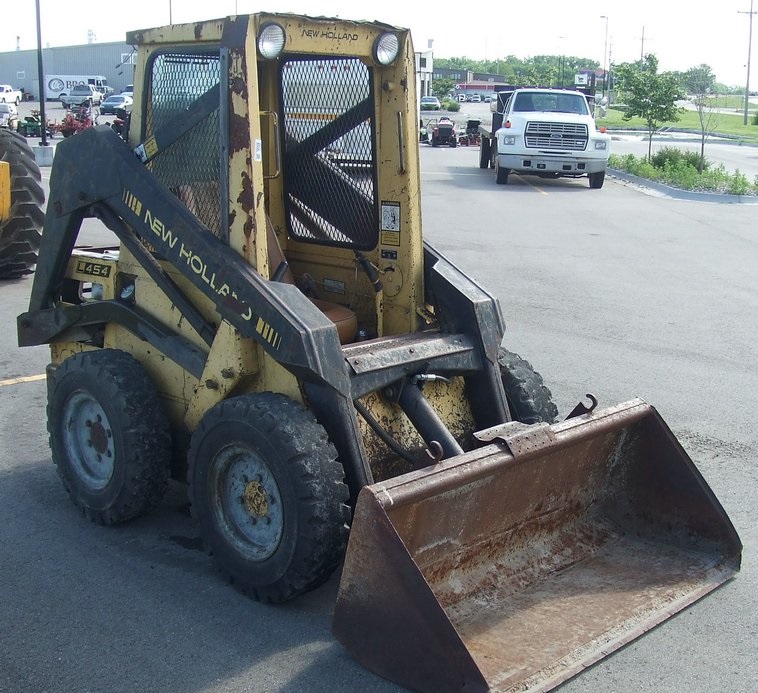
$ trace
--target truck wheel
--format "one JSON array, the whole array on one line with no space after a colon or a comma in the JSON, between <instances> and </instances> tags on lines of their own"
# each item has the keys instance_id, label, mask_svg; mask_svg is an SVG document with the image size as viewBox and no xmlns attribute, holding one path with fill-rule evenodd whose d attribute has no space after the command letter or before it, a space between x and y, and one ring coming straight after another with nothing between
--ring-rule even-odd
<instances>
[{"instance_id":1,"label":"truck wheel","mask_svg":"<svg viewBox=\"0 0 758 693\"><path fill-rule=\"evenodd\" d=\"M66 359L50 376L48 382L48 428L53 459L64 485L72 500L92 522L105 525L120 523L140 516L159 502L166 490L170 467L171 441L169 425L151 380L139 362L127 353L112 348L79 353Z\"/></svg>"},{"instance_id":2,"label":"truck wheel","mask_svg":"<svg viewBox=\"0 0 758 693\"><path fill-rule=\"evenodd\" d=\"M222 402L207 412L192 437L188 457L188 478L192 513L220 568L241 591L260 601L280 603L312 589L326 581L342 559L347 540L349 511L347 506L348 492L343 480L344 472L324 429L307 409L284 395L268 392L238 396Z\"/></svg>"},{"instance_id":3,"label":"truck wheel","mask_svg":"<svg viewBox=\"0 0 758 693\"><path fill-rule=\"evenodd\" d=\"M8 279L17 278L32 272L36 263L41 239L41 231L44 215L42 208L44 204L44 192L40 184L41 174L33 153L24 136L9 129L0 129L0 160L10 164L10 175L11 207L8 219L0 219L0 279Z\"/></svg>"},{"instance_id":4,"label":"truck wheel","mask_svg":"<svg viewBox=\"0 0 758 693\"><path fill-rule=\"evenodd\" d=\"M589 174L589 185L591 189L599 189L603 187L604 180L605 176L605 171L598 172Z\"/></svg>"},{"instance_id":5,"label":"truck wheel","mask_svg":"<svg viewBox=\"0 0 758 693\"><path fill-rule=\"evenodd\" d=\"M507 184L510 170L499 166L498 160L496 155L495 160L496 183L502 185Z\"/></svg>"},{"instance_id":6,"label":"truck wheel","mask_svg":"<svg viewBox=\"0 0 758 693\"><path fill-rule=\"evenodd\" d=\"M490 166L491 154L491 144L489 139L483 137L480 142L480 154L479 167L482 169L486 169Z\"/></svg>"},{"instance_id":7,"label":"truck wheel","mask_svg":"<svg viewBox=\"0 0 758 693\"><path fill-rule=\"evenodd\" d=\"M498 352L498 362L509 408L514 419L523 423L529 424L541 422L552 423L556 420L558 413L557 406L553 403L551 391L546 387L540 374L535 371L530 363L514 353L501 348Z\"/></svg>"}]
</instances>

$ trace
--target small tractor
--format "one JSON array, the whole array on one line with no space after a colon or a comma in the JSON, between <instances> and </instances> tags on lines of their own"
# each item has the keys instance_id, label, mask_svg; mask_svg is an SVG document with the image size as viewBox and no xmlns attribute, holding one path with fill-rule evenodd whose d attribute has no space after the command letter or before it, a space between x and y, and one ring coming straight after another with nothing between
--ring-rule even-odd
<instances>
[{"instance_id":1,"label":"small tractor","mask_svg":"<svg viewBox=\"0 0 758 693\"><path fill-rule=\"evenodd\" d=\"M192 515L218 566L238 588L257 600L280 603L321 585L342 565L333 629L340 642L367 668L406 687L430 693L548 690L698 599L738 572L742 546L728 518L698 471L653 407L637 399L605 409L581 403L560 423L550 391L528 361L509 351L499 301L422 237L420 156L414 51L409 31L386 23L262 13L131 32L126 41L136 49L133 111L122 137L106 124L85 129L57 145L38 261L27 311L17 318L20 346L49 344L47 423L53 461L71 499L91 521L109 526L139 517L160 502L170 478L186 483ZM113 247L76 247L83 220L97 219L118 238ZM36 240L35 213L7 236ZM454 127L439 125L432 143L455 146Z\"/></svg>"},{"instance_id":2,"label":"small tractor","mask_svg":"<svg viewBox=\"0 0 758 693\"><path fill-rule=\"evenodd\" d=\"M443 146L456 147L458 143L458 136L455 122L450 118L446 116L441 116L438 120L427 125L427 129L431 128L430 142L433 147Z\"/></svg>"}]
</instances>

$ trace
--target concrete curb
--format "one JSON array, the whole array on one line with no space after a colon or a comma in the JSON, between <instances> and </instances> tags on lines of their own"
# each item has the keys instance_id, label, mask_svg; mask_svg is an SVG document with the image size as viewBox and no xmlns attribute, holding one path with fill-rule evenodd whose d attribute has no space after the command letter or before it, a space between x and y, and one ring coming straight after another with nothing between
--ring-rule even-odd
<instances>
[{"instance_id":1,"label":"concrete curb","mask_svg":"<svg viewBox=\"0 0 758 693\"><path fill-rule=\"evenodd\" d=\"M650 194L648 190L670 198L691 201L726 204L758 204L758 196L744 196L716 193L684 190L634 175L618 169L608 168L607 173L612 177L639 187L641 191Z\"/></svg>"}]
</instances>

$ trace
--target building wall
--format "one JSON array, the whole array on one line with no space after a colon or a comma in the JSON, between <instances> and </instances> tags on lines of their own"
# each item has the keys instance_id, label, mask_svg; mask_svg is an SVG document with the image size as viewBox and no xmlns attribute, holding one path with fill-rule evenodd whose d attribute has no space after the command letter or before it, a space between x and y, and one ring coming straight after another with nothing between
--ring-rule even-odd
<instances>
[{"instance_id":1,"label":"building wall","mask_svg":"<svg viewBox=\"0 0 758 693\"><path fill-rule=\"evenodd\" d=\"M134 66L129 62L135 55L131 46L121 42L114 42L43 48L42 53L44 74L103 75L114 90L119 93L129 84L134 82ZM20 51L0 52L0 83L6 83L32 94L37 101L40 93L38 74L37 49Z\"/></svg>"}]
</instances>

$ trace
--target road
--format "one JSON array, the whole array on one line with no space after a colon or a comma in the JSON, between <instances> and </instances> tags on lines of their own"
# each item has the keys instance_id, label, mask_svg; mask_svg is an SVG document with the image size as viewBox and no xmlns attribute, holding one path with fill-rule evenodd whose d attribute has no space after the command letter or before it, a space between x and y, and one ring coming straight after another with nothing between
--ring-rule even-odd
<instances>
[{"instance_id":1,"label":"road","mask_svg":"<svg viewBox=\"0 0 758 693\"><path fill-rule=\"evenodd\" d=\"M602 191L589 190L586 181L543 181L511 176L508 186L496 186L493 171L480 169L474 148L437 149L421 148L424 222L428 240L500 297L508 327L505 344L533 362L551 388L563 416L589 391L605 406L640 395L658 408L721 500L746 545L743 570L734 581L564 686L562 693L753 693L758 679L755 640L758 629L757 503L758 499L755 344L758 340L758 249L755 206L696 203L653 197L608 179ZM201 548L182 488L175 485L158 511L125 526L105 529L86 522L67 499L51 464L45 429L45 383L38 378L48 360L45 347L18 349L15 344L15 316L26 308L32 279L3 283L2 319L8 328L0 333L0 537L5 552L0 568L0 692L157 693L397 693L402 690L357 666L328 632L338 579L293 603L276 608L249 601L222 580Z\"/></svg>"}]
</instances>

